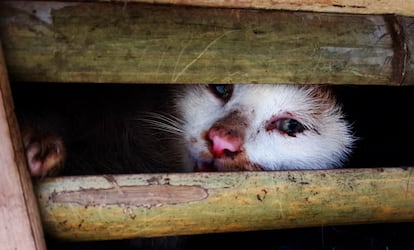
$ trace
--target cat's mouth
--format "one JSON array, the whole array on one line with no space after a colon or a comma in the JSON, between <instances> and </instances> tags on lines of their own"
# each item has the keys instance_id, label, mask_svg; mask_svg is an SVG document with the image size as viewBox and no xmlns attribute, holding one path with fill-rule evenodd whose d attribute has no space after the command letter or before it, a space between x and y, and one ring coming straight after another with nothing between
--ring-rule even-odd
<instances>
[{"instance_id":1,"label":"cat's mouth","mask_svg":"<svg viewBox=\"0 0 414 250\"><path fill-rule=\"evenodd\" d=\"M216 158L210 161L197 161L195 165L194 170L196 172L219 172L242 171L263 171L264 169L263 167L257 164L248 161L242 162L234 162L233 160L225 159L218 159Z\"/></svg>"},{"instance_id":2,"label":"cat's mouth","mask_svg":"<svg viewBox=\"0 0 414 250\"><path fill-rule=\"evenodd\" d=\"M199 162L196 162L194 169L195 172L215 172L219 171L219 170L215 164L214 165L214 161L208 162L203 162L197 161Z\"/></svg>"}]
</instances>

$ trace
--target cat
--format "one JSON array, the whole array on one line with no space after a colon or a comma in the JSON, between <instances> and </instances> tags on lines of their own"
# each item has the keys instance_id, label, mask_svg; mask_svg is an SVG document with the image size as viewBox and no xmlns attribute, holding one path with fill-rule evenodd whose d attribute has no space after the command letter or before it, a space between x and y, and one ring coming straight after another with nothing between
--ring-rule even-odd
<instances>
[{"instance_id":1,"label":"cat","mask_svg":"<svg viewBox=\"0 0 414 250\"><path fill-rule=\"evenodd\" d=\"M29 168L33 176L41 176L80 173L80 165L95 165L95 170L88 173L105 174L108 168L120 169L122 164L129 165L135 173L146 172L236 171L262 171L296 169L324 169L341 167L350 155L355 140L350 123L345 119L341 108L328 86L318 85L291 85L251 84L201 85L180 85L146 86L134 94L130 93L130 98L134 103L128 102L128 109L137 109L133 111L113 111L116 115L112 117L106 113L96 121L89 122L95 125L87 132L82 132L83 126L67 126L57 107L52 118L40 118L45 126L34 126L30 123L37 124L23 115L19 119L23 126L22 132ZM111 89L107 97L102 97L102 102L88 101L67 109L84 110L95 104L97 110L104 110L103 104L114 109L117 102L108 102L106 98L111 98ZM89 141L97 157L88 159L93 154L80 140ZM123 158L134 158L129 161L121 160L111 166L110 157L114 159ZM82 117L72 117L65 120L74 123ZM104 152L97 153L99 145L106 145ZM50 126L48 119L59 125ZM116 125L109 126L111 118ZM85 134L83 138L75 133ZM121 113L127 113L125 118ZM80 138L77 142L74 137Z\"/></svg>"},{"instance_id":2,"label":"cat","mask_svg":"<svg viewBox=\"0 0 414 250\"><path fill-rule=\"evenodd\" d=\"M341 167L350 154L354 140L349 123L345 120L340 107L327 86L273 85L247 85L190 85L184 86L175 99L176 109L181 116L182 122L179 126L185 143L185 150L189 153L185 165L194 166L198 171L263 170L310 169L323 169Z\"/></svg>"}]
</instances>

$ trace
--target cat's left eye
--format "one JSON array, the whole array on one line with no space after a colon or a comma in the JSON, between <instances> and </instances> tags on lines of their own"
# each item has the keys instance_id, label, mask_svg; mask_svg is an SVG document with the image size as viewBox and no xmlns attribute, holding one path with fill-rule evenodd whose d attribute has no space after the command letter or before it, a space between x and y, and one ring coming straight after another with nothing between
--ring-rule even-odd
<instances>
[{"instance_id":1,"label":"cat's left eye","mask_svg":"<svg viewBox=\"0 0 414 250\"><path fill-rule=\"evenodd\" d=\"M304 125L303 125L298 121L294 119L290 118L278 118L280 119L273 120L269 122L266 126L267 131L276 129L280 132L289 135L287 136L296 137L297 133L302 133L305 129Z\"/></svg>"},{"instance_id":2,"label":"cat's left eye","mask_svg":"<svg viewBox=\"0 0 414 250\"><path fill-rule=\"evenodd\" d=\"M225 84L221 85L217 84L210 84L209 87L210 90L214 95L216 97L223 101L225 103L227 103L231 97L233 92L233 88L234 88L232 84Z\"/></svg>"}]
</instances>

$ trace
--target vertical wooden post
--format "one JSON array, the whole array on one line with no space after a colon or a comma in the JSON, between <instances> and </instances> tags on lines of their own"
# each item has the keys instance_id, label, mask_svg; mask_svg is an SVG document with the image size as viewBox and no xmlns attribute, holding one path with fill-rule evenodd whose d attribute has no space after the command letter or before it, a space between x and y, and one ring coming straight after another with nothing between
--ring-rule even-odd
<instances>
[{"instance_id":1,"label":"vertical wooden post","mask_svg":"<svg viewBox=\"0 0 414 250\"><path fill-rule=\"evenodd\" d=\"M0 43L0 172L0 248L6 250L33 250L42 250L46 249L41 223L36 200L33 192L31 178L27 169L20 139L20 133L14 113L13 104L1 42Z\"/></svg>"}]
</instances>

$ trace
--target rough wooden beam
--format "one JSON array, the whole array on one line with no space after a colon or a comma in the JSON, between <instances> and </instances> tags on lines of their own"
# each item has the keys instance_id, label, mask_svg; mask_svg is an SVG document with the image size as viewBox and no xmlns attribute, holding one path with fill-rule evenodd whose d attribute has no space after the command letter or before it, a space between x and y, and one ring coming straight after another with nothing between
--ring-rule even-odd
<instances>
[{"instance_id":1,"label":"rough wooden beam","mask_svg":"<svg viewBox=\"0 0 414 250\"><path fill-rule=\"evenodd\" d=\"M122 4L139 3L166 4L207 7L243 8L279 10L304 11L327 12L338 13L369 14L392 14L410 16L414 16L414 2L410 0L342 0L280 0L276 1L272 0L126 0L87 0L90 2L121 2ZM83 0L73 0L74 2Z\"/></svg>"},{"instance_id":2,"label":"rough wooden beam","mask_svg":"<svg viewBox=\"0 0 414 250\"><path fill-rule=\"evenodd\" d=\"M41 206L45 230L53 237L68 240L93 240L208 233L331 225L363 223L414 221L414 168L396 168L394 169L368 169L346 170L217 173L177 174L154 174L119 176L68 177L44 180L38 183L36 191Z\"/></svg>"},{"instance_id":3,"label":"rough wooden beam","mask_svg":"<svg viewBox=\"0 0 414 250\"><path fill-rule=\"evenodd\" d=\"M6 56L12 80L22 81L155 83L301 83L376 84L399 85L403 83L413 83L405 76L413 74L410 45L414 34L405 31L412 29L413 18L389 16L353 15L270 11L246 9L227 9L138 4L134 3L36 2L0 2L0 36L5 40Z\"/></svg>"},{"instance_id":4,"label":"rough wooden beam","mask_svg":"<svg viewBox=\"0 0 414 250\"><path fill-rule=\"evenodd\" d=\"M305 11L327 12L340 13L369 14L393 14L410 16L414 16L414 2L410 0L379 0L363 0L365 1L357 0L279 0L277 1L271 0L194 0L129 0L129 2L144 2L151 3L172 4L217 7L244 8L254 8L265 9L282 10ZM111 0L117 2L123 1L125 0Z\"/></svg>"},{"instance_id":5,"label":"rough wooden beam","mask_svg":"<svg viewBox=\"0 0 414 250\"><path fill-rule=\"evenodd\" d=\"M410 55L414 52L414 18L401 17L396 19L397 21L396 27L400 27L399 30L399 34L403 34L404 39L403 40L402 44L404 48L405 51L407 51L406 56L404 68L405 68L404 83L408 85L413 85L414 83L414 55ZM397 32L397 36L399 36L398 34Z\"/></svg>"},{"instance_id":6,"label":"rough wooden beam","mask_svg":"<svg viewBox=\"0 0 414 250\"><path fill-rule=\"evenodd\" d=\"M25 157L22 150L18 126L14 114L6 67L0 42L0 142L0 167L1 171L0 178L0 239L1 249L10 250L20 249L35 250L42 250L46 249L36 199L33 192L31 179L25 164Z\"/></svg>"}]
</instances>

